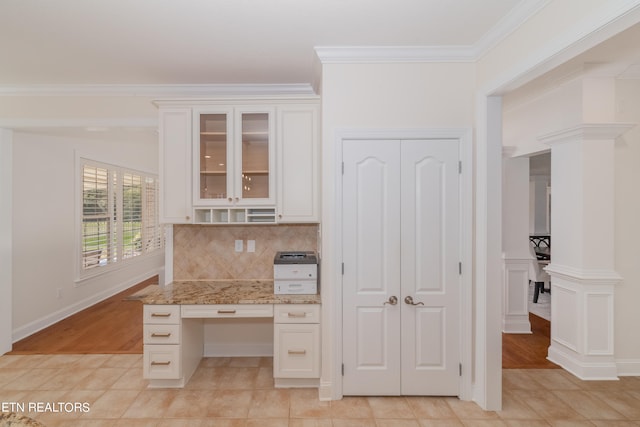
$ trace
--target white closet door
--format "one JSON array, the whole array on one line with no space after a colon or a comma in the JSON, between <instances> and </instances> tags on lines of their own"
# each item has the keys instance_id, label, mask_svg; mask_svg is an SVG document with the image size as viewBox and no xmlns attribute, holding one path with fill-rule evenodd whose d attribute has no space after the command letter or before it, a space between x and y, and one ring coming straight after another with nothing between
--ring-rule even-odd
<instances>
[{"instance_id":1,"label":"white closet door","mask_svg":"<svg viewBox=\"0 0 640 427\"><path fill-rule=\"evenodd\" d=\"M401 211L402 237L401 253L402 315L402 395L459 395L460 327L460 278L459 273L460 243L458 144L452 140L402 141L401 157L402 169ZM411 297L414 305L404 300Z\"/></svg>"},{"instance_id":2,"label":"white closet door","mask_svg":"<svg viewBox=\"0 0 640 427\"><path fill-rule=\"evenodd\" d=\"M345 141L343 145L344 176L343 181L343 254L344 266L343 289L343 358L344 366L343 393L347 395L384 395L400 393L400 305L383 304L393 296L400 300L400 150L399 141L377 141Z\"/></svg>"},{"instance_id":3,"label":"white closet door","mask_svg":"<svg viewBox=\"0 0 640 427\"><path fill-rule=\"evenodd\" d=\"M344 174L343 179L343 360L344 364L343 395L459 395L459 373L460 305L458 264L460 260L458 142L451 140L373 140L369 141L343 141Z\"/></svg>"}]
</instances>

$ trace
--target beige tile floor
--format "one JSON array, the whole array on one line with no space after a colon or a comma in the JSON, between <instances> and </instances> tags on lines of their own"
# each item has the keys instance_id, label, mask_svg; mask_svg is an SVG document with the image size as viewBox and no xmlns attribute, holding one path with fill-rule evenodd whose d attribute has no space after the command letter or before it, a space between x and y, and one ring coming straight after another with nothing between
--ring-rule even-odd
<instances>
[{"instance_id":1,"label":"beige tile floor","mask_svg":"<svg viewBox=\"0 0 640 427\"><path fill-rule=\"evenodd\" d=\"M640 426L640 377L622 377L620 381L583 382L562 370L503 370L503 410L498 412L484 412L475 403L462 401L456 398L423 397L347 397L340 401L320 402L314 389L276 389L272 386L272 358L205 358L185 389L147 389L141 370L141 355L62 355L8 356L0 356L0 411L9 411L11 405L24 404L26 414L49 427L66 426L98 427L111 426L281 427L338 427L517 426ZM53 405L28 412L28 405L37 403Z\"/></svg>"}]
</instances>

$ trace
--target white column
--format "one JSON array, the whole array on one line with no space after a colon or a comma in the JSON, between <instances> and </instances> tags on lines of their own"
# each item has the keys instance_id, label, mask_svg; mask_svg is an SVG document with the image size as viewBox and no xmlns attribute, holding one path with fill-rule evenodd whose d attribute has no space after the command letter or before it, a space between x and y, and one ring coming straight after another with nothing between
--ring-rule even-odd
<instances>
[{"instance_id":1,"label":"white column","mask_svg":"<svg viewBox=\"0 0 640 427\"><path fill-rule=\"evenodd\" d=\"M12 131L0 128L0 355L12 349L12 208Z\"/></svg>"},{"instance_id":2,"label":"white column","mask_svg":"<svg viewBox=\"0 0 640 427\"><path fill-rule=\"evenodd\" d=\"M509 158L509 151L506 147L503 151L502 215L503 281L503 298L502 331L508 333L531 333L531 325L529 319L528 304L529 276L528 278L530 260L529 247L529 158Z\"/></svg>"},{"instance_id":3,"label":"white column","mask_svg":"<svg viewBox=\"0 0 640 427\"><path fill-rule=\"evenodd\" d=\"M553 239L551 264L546 268L551 277L552 298L551 307L551 343L547 357L582 379L618 379L614 355L614 291L621 278L615 270L614 253L614 140L633 126L625 124L585 124L580 126L546 135L538 139L551 145L551 179L553 186L551 221Z\"/></svg>"}]
</instances>

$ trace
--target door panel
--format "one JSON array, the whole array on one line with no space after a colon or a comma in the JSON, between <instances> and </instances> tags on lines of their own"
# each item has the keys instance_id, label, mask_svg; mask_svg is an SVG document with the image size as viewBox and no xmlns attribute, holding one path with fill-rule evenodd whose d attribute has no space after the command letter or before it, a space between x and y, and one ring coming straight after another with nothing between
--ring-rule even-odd
<instances>
[{"instance_id":1,"label":"door panel","mask_svg":"<svg viewBox=\"0 0 640 427\"><path fill-rule=\"evenodd\" d=\"M399 304L395 306L383 303L392 295L399 296L400 264L400 219L399 215L400 155L399 144L386 141L346 141L343 146L344 174L343 199L343 250L344 268L343 291L343 359L345 366L343 389L344 394L373 395L398 394L400 390L400 327Z\"/></svg>"},{"instance_id":2,"label":"door panel","mask_svg":"<svg viewBox=\"0 0 640 427\"><path fill-rule=\"evenodd\" d=\"M344 172L343 177L343 360L344 364L343 391L344 395L459 395L459 282L458 265L460 258L458 166L458 140L374 140L370 141L343 141ZM384 303L392 296L398 297L397 304ZM404 302L408 296L414 301Z\"/></svg>"},{"instance_id":3,"label":"door panel","mask_svg":"<svg viewBox=\"0 0 640 427\"><path fill-rule=\"evenodd\" d=\"M416 141L403 141L401 157L402 167L402 265L401 270L402 298L401 323L412 328L403 327L402 346L402 393L406 395L457 395L459 391L459 283L458 264L460 259L459 234L458 145L455 141L445 140ZM409 295L417 306L403 302Z\"/></svg>"}]
</instances>

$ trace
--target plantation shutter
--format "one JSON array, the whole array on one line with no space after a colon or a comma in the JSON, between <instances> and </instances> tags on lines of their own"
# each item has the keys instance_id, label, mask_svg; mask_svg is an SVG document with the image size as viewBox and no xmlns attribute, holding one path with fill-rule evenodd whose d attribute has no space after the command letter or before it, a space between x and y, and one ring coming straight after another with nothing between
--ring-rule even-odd
<instances>
[{"instance_id":1,"label":"plantation shutter","mask_svg":"<svg viewBox=\"0 0 640 427\"><path fill-rule=\"evenodd\" d=\"M122 220L123 226L122 234L123 250L123 258L126 259L134 257L142 253L142 192L142 176L130 173L123 173L122 186L122 208L123 216Z\"/></svg>"},{"instance_id":2,"label":"plantation shutter","mask_svg":"<svg viewBox=\"0 0 640 427\"><path fill-rule=\"evenodd\" d=\"M82 221L80 250L81 254L81 264L80 275L90 270L120 262L164 248L163 229L159 223L158 190L157 178L142 173L83 159L82 170Z\"/></svg>"},{"instance_id":3,"label":"plantation shutter","mask_svg":"<svg viewBox=\"0 0 640 427\"><path fill-rule=\"evenodd\" d=\"M145 178L144 195L144 200L145 208L143 211L143 222L144 226L143 233L143 252L149 252L163 247L163 233L159 221L158 183L157 179L150 177Z\"/></svg>"},{"instance_id":4,"label":"plantation shutter","mask_svg":"<svg viewBox=\"0 0 640 427\"><path fill-rule=\"evenodd\" d=\"M106 264L114 252L112 232L113 226L113 204L109 202L113 194L109 170L105 168L88 165L83 165L82 200L82 265L83 269L92 269Z\"/></svg>"}]
</instances>

